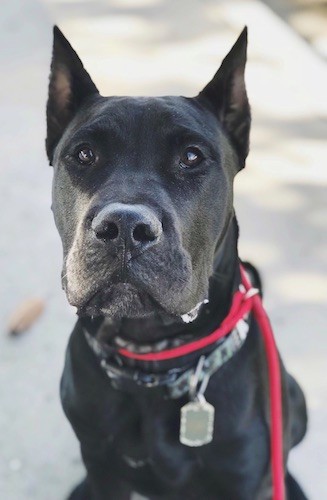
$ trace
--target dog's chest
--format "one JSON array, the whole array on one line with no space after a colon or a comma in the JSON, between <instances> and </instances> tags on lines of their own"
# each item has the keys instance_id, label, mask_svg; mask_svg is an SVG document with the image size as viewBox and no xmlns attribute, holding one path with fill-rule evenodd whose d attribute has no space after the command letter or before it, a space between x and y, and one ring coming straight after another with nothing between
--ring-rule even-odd
<instances>
[{"instance_id":1,"label":"dog's chest","mask_svg":"<svg viewBox=\"0 0 327 500\"><path fill-rule=\"evenodd\" d=\"M142 472L152 475L164 482L173 484L189 480L198 464L198 460L190 448L186 447L179 442L180 412L181 403L177 401L152 400L147 398L147 400L138 399L131 414L131 419L121 430L115 441L116 450L121 459L124 469L133 476Z\"/></svg>"}]
</instances>

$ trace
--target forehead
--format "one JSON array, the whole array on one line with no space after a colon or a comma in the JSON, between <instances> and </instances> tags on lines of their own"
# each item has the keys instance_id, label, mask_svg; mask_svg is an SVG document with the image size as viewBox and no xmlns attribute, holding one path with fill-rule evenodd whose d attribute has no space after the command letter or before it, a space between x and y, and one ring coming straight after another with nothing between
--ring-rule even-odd
<instances>
[{"instance_id":1,"label":"forehead","mask_svg":"<svg viewBox=\"0 0 327 500\"><path fill-rule=\"evenodd\" d=\"M176 96L166 96L162 97L115 97L101 98L79 114L75 123L74 132L80 133L102 131L113 131L118 134L135 133L139 135L146 133L153 135L177 132L202 135L213 140L217 137L219 125L213 114L203 107L196 99Z\"/></svg>"}]
</instances>

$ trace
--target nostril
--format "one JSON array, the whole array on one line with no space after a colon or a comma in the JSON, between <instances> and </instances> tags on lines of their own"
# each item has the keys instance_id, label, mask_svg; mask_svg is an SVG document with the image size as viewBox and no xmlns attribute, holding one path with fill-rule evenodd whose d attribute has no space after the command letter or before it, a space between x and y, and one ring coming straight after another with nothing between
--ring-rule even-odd
<instances>
[{"instance_id":1,"label":"nostril","mask_svg":"<svg viewBox=\"0 0 327 500\"><path fill-rule=\"evenodd\" d=\"M133 233L133 238L135 241L142 242L149 242L154 241L157 237L157 236L150 226L145 224L139 224L134 228Z\"/></svg>"},{"instance_id":2,"label":"nostril","mask_svg":"<svg viewBox=\"0 0 327 500\"><path fill-rule=\"evenodd\" d=\"M119 231L118 226L114 223L113 222L108 224L106 234L108 239L112 240L117 238L119 233Z\"/></svg>"},{"instance_id":3,"label":"nostril","mask_svg":"<svg viewBox=\"0 0 327 500\"><path fill-rule=\"evenodd\" d=\"M112 222L107 224L106 223L105 227L99 228L101 229L96 230L96 234L97 238L101 239L110 240L114 240L118 237L119 231L118 226L114 223Z\"/></svg>"}]
</instances>

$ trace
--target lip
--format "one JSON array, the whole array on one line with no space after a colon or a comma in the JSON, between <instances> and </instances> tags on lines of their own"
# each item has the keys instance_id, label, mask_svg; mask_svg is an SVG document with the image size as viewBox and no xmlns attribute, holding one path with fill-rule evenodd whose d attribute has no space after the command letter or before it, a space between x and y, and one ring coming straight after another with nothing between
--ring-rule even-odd
<instances>
[{"instance_id":1,"label":"lip","mask_svg":"<svg viewBox=\"0 0 327 500\"><path fill-rule=\"evenodd\" d=\"M93 316L106 315L111 316L113 310L116 311L122 310L126 313L136 314L136 308L140 313L145 313L149 314L160 307L150 295L143 290L128 282L117 282L112 284L107 288L101 288L92 293L82 305L77 306L79 315L89 315Z\"/></svg>"}]
</instances>

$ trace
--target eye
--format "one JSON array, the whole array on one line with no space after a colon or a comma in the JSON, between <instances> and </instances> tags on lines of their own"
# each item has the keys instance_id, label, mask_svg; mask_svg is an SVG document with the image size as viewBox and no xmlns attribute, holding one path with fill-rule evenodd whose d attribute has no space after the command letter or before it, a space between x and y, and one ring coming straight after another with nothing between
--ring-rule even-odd
<instances>
[{"instance_id":1,"label":"eye","mask_svg":"<svg viewBox=\"0 0 327 500\"><path fill-rule=\"evenodd\" d=\"M86 166L94 164L96 157L93 151L90 147L86 146L82 146L77 152L77 158L79 162L81 164Z\"/></svg>"},{"instance_id":2,"label":"eye","mask_svg":"<svg viewBox=\"0 0 327 500\"><path fill-rule=\"evenodd\" d=\"M204 158L201 152L198 148L194 147L189 147L187 148L186 148L182 155L180 159L180 165L182 168L195 167L199 165L202 161Z\"/></svg>"}]
</instances>

